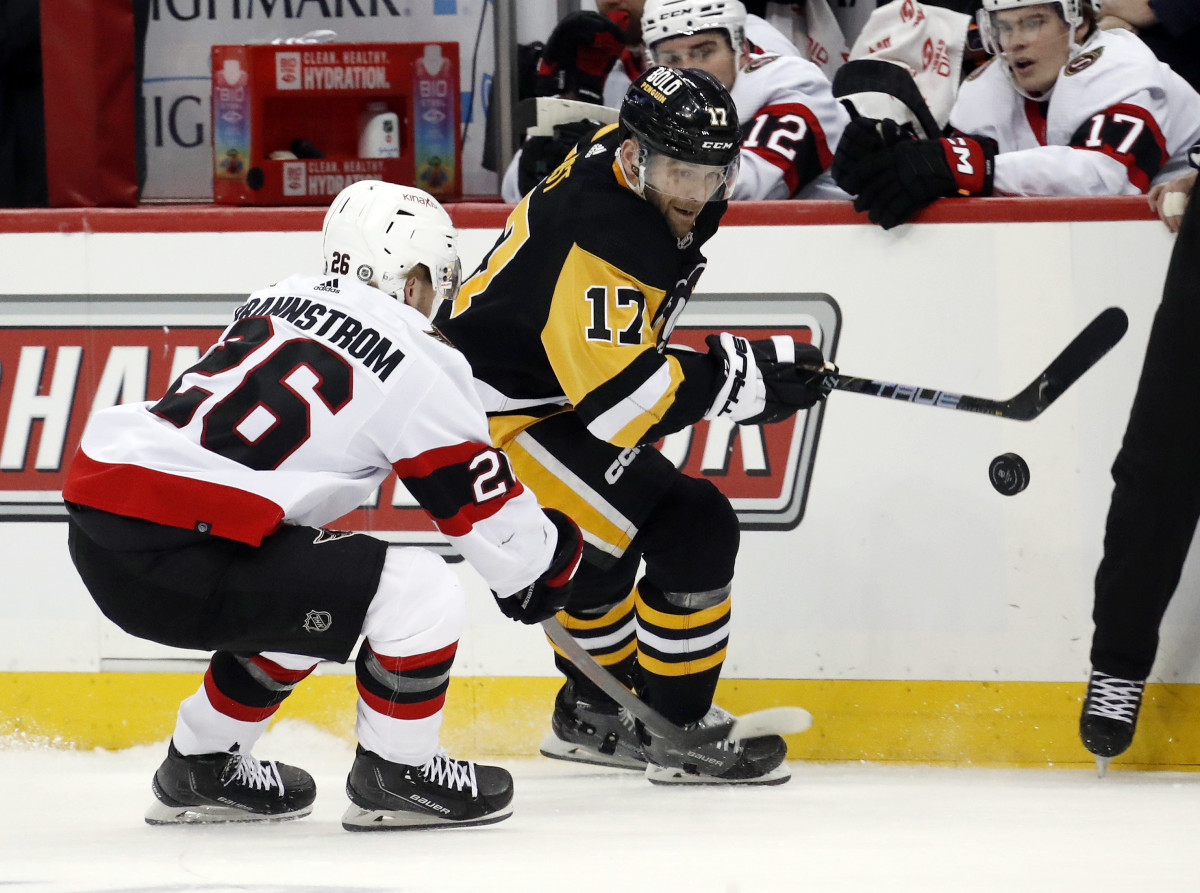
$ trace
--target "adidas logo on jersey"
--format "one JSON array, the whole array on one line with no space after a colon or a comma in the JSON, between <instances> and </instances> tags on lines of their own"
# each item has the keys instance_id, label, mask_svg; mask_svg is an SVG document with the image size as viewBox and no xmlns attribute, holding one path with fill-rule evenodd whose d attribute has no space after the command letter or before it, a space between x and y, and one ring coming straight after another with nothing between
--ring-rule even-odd
<instances>
[{"instance_id":1,"label":"adidas logo on jersey","mask_svg":"<svg viewBox=\"0 0 1200 893\"><path fill-rule=\"evenodd\" d=\"M585 158L589 158L595 155L600 154L606 151L606 147L599 143L595 143L588 151L585 155Z\"/></svg>"},{"instance_id":2,"label":"adidas logo on jersey","mask_svg":"<svg viewBox=\"0 0 1200 893\"><path fill-rule=\"evenodd\" d=\"M312 287L314 291L321 291L335 293L340 293L338 277Z\"/></svg>"}]
</instances>

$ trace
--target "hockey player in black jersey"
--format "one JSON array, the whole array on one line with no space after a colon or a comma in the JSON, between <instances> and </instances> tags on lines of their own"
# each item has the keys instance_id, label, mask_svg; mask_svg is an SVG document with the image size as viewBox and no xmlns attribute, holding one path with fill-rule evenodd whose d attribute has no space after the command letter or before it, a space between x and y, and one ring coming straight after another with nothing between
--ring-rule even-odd
<instances>
[{"instance_id":1,"label":"hockey player in black jersey","mask_svg":"<svg viewBox=\"0 0 1200 893\"><path fill-rule=\"evenodd\" d=\"M706 262L700 249L716 231L736 172L740 143L736 108L721 82L699 70L655 68L638 78L625 97L618 122L581 141L562 163L514 208L498 241L438 320L438 327L469 359L491 422L492 437L542 504L568 512L584 530L584 554L569 608L557 617L595 659L633 688L653 707L681 726L716 723L729 715L711 704L728 642L731 585L739 541L738 520L727 499L709 482L682 475L653 445L657 440L707 417L754 425L781 420L822 398L811 377L825 363L817 349L781 338L752 343L728 333L711 335L707 354L671 347L668 338ZM784 739L774 736L710 745L705 766L681 759L635 723L558 654L555 662L566 677L542 751L546 756L644 770L658 783L780 783L789 777Z\"/></svg>"}]
</instances>

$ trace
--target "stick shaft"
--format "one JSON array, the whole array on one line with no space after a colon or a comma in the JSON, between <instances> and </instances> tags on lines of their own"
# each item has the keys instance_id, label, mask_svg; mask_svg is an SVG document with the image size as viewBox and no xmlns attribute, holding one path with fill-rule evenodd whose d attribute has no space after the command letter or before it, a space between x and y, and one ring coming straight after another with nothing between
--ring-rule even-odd
<instances>
[{"instance_id":1,"label":"stick shaft","mask_svg":"<svg viewBox=\"0 0 1200 893\"><path fill-rule=\"evenodd\" d=\"M639 698L596 661L570 634L554 617L541 622L547 636L581 673L621 706L625 708L649 730L679 746L695 746L725 738L732 727L732 723L687 730L675 725Z\"/></svg>"},{"instance_id":2,"label":"stick shaft","mask_svg":"<svg viewBox=\"0 0 1200 893\"><path fill-rule=\"evenodd\" d=\"M822 387L829 391L834 390L846 391L928 406L986 414L1022 421L1030 421L1038 416L1122 339L1129 323L1126 314L1115 306L1105 310L1094 319L1064 349L1033 382L1016 395L1006 400L997 400L922 387L838 374L828 374L823 377Z\"/></svg>"}]
</instances>

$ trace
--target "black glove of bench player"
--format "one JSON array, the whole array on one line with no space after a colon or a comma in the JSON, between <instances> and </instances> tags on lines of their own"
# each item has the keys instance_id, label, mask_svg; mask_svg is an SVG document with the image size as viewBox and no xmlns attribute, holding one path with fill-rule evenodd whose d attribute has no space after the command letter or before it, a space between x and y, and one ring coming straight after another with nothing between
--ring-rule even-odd
<instances>
[{"instance_id":1,"label":"black glove of bench player","mask_svg":"<svg viewBox=\"0 0 1200 893\"><path fill-rule=\"evenodd\" d=\"M938 198L957 195L991 195L996 144L992 141L959 136L932 140L909 140L898 143L889 149L869 155L856 166L857 195L854 204L856 211L867 211L870 220L886 230L903 223Z\"/></svg>"},{"instance_id":2,"label":"black glove of bench player","mask_svg":"<svg viewBox=\"0 0 1200 893\"><path fill-rule=\"evenodd\" d=\"M553 136L531 136L522 144L520 160L518 164L518 188L523 196L562 163L570 151L581 139L601 126L597 121L584 120L553 126Z\"/></svg>"},{"instance_id":3,"label":"black glove of bench player","mask_svg":"<svg viewBox=\"0 0 1200 893\"><path fill-rule=\"evenodd\" d=\"M545 507L543 511L553 523L558 533L558 539L549 567L534 582L524 589L507 597L494 596L501 611L509 618L527 624L535 624L552 617L566 606L571 594L572 581L580 560L583 542L581 532L573 520L560 511Z\"/></svg>"},{"instance_id":4,"label":"black glove of bench player","mask_svg":"<svg viewBox=\"0 0 1200 893\"><path fill-rule=\"evenodd\" d=\"M595 11L578 11L565 16L554 29L546 42L538 68L536 92L539 97L574 93L579 100L602 104L604 82L610 69L624 50L624 31L611 19Z\"/></svg>"},{"instance_id":5,"label":"black glove of bench player","mask_svg":"<svg viewBox=\"0 0 1200 893\"><path fill-rule=\"evenodd\" d=\"M855 116L846 127L837 145L830 171L837 185L851 195L857 195L862 184L863 162L871 156L884 152L902 141L911 140L914 135L910 127L900 125L890 119L878 119Z\"/></svg>"}]
</instances>

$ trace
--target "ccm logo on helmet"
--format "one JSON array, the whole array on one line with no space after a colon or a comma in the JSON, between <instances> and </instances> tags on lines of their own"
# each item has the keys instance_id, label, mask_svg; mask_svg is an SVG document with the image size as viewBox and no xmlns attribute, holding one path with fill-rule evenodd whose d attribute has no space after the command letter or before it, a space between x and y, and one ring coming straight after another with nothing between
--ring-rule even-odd
<instances>
[{"instance_id":1,"label":"ccm logo on helmet","mask_svg":"<svg viewBox=\"0 0 1200 893\"><path fill-rule=\"evenodd\" d=\"M728 141L723 142L719 141L704 141L702 144L702 148L707 149L727 149L732 148L734 144Z\"/></svg>"}]
</instances>

